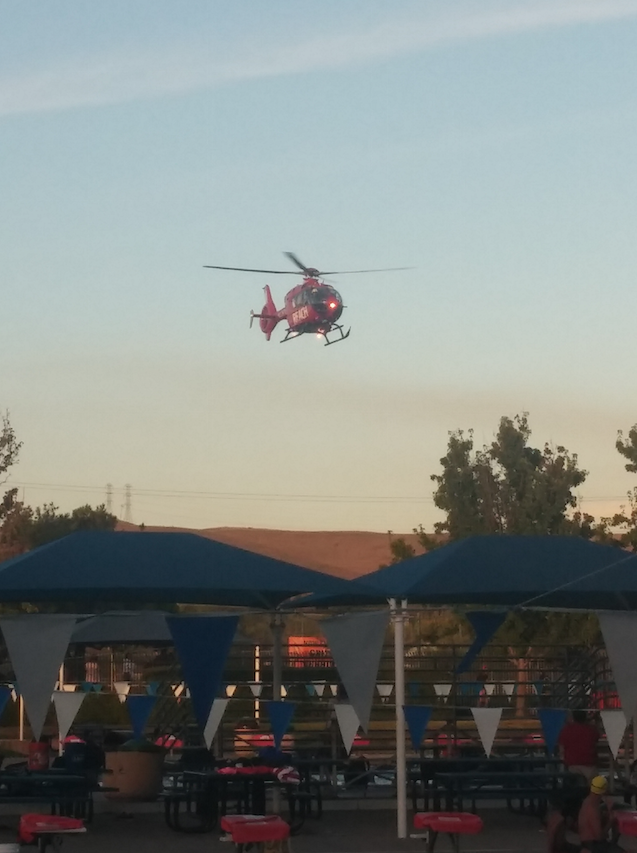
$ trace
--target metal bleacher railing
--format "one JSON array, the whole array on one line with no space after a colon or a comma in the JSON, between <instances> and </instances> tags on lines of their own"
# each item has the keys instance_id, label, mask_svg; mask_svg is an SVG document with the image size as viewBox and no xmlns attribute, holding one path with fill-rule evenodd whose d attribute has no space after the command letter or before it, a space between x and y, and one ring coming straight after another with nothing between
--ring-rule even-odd
<instances>
[{"instance_id":1,"label":"metal bleacher railing","mask_svg":"<svg viewBox=\"0 0 637 853\"><path fill-rule=\"evenodd\" d=\"M603 709L617 707L617 697L604 649L561 645L544 646L519 657L509 647L490 644L465 675L455 672L467 646L412 644L407 646L405 660L406 703L431 706L433 710L427 737L427 749L446 750L450 743L477 741L470 707L501 707L503 711L496 746L532 744L539 732L538 707ZM64 682L86 686L100 683L102 696L114 692L116 683L127 682L132 693L151 691L159 697L150 722L153 731L196 744L199 738L178 662L173 649L130 648L126 651L104 649L71 654L64 665ZM317 642L286 646L283 662L283 683L288 700L297 704L292 725L283 745L302 754L335 758L344 757L333 704L347 698L328 650ZM219 754L247 753L271 742L265 703L272 698L272 646L245 643L232 649L224 672L226 696L231 697L215 744ZM393 647L384 648L377 678L369 732L356 739L353 752L390 760L395 750Z\"/></svg>"}]
</instances>

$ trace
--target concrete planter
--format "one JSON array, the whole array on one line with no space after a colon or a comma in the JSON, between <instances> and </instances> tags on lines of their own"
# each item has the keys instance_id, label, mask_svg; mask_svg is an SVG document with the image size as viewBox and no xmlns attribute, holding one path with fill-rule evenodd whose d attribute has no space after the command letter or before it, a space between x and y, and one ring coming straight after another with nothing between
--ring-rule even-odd
<instances>
[{"instance_id":1,"label":"concrete planter","mask_svg":"<svg viewBox=\"0 0 637 853\"><path fill-rule=\"evenodd\" d=\"M105 780L105 786L117 788L118 792L106 792L106 797L110 799L144 800L151 801L157 798L162 788L163 768L164 756L163 752L124 751L106 753L105 767L107 771L113 771L106 774Z\"/></svg>"}]
</instances>

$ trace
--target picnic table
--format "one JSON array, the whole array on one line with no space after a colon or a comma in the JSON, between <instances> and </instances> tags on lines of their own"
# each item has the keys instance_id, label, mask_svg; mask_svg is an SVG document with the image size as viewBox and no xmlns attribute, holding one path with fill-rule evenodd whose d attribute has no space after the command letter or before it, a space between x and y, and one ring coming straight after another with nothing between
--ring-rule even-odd
<instances>
[{"instance_id":1,"label":"picnic table","mask_svg":"<svg viewBox=\"0 0 637 853\"><path fill-rule=\"evenodd\" d=\"M171 780L163 792L165 822L171 829L190 833L211 831L216 825L219 818L224 816L230 811L246 814L265 814L267 788L276 786L285 793L289 810L289 818L294 833L300 828L306 817L310 816L320 818L322 814L321 779L315 779L313 774L317 766L314 760L291 760L286 773L282 767L265 764L220 767L201 770L175 770L164 775Z\"/></svg>"},{"instance_id":2,"label":"picnic table","mask_svg":"<svg viewBox=\"0 0 637 853\"><path fill-rule=\"evenodd\" d=\"M213 829L219 818L227 813L229 804L240 813L264 814L266 805L266 780L274 781L273 768L259 767L240 768L226 768L236 771L231 773L224 772L225 768L196 771L184 771L172 774L172 784L163 792L165 821L171 829L184 832L207 832Z\"/></svg>"},{"instance_id":3,"label":"picnic table","mask_svg":"<svg viewBox=\"0 0 637 853\"><path fill-rule=\"evenodd\" d=\"M455 808L459 811L463 811L465 802L470 801L472 813L476 811L476 801L480 799L496 799L505 800L509 809L514 810L514 803L518 803L517 810L541 816L545 813L548 799L553 794L567 787L578 788L578 778L576 774L551 770L520 770L497 771L476 769L467 771L435 773L434 783L443 789L446 802L446 810L451 811Z\"/></svg>"},{"instance_id":4,"label":"picnic table","mask_svg":"<svg viewBox=\"0 0 637 853\"><path fill-rule=\"evenodd\" d=\"M52 814L85 818L90 821L93 815L93 792L96 788L85 775L77 774L70 774L63 770L50 769L45 771L32 771L22 769L18 771L5 770L0 772L0 804L49 804Z\"/></svg>"},{"instance_id":5,"label":"picnic table","mask_svg":"<svg viewBox=\"0 0 637 853\"><path fill-rule=\"evenodd\" d=\"M482 757L427 759L408 760L408 766L413 812L442 809L441 801L447 794L446 788L440 785L437 776L442 773L483 772L521 773L541 770L546 771L557 771L562 763L560 759L543 756L516 755L505 757ZM422 810L420 803L422 799Z\"/></svg>"}]
</instances>

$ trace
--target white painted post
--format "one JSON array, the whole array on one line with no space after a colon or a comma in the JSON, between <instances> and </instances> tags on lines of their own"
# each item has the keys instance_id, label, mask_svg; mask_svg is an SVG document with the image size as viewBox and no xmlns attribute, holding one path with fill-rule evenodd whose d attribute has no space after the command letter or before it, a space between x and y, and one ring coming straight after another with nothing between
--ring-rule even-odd
<instances>
[{"instance_id":1,"label":"white painted post","mask_svg":"<svg viewBox=\"0 0 637 853\"><path fill-rule=\"evenodd\" d=\"M25 721L24 716L24 701L21 693L18 697L19 715L19 740L22 741L24 740L24 725Z\"/></svg>"},{"instance_id":2,"label":"white painted post","mask_svg":"<svg viewBox=\"0 0 637 853\"><path fill-rule=\"evenodd\" d=\"M404 644L404 624L406 604L406 600L401 601L398 607L395 599L390 599L394 625L394 644L396 731L396 775L397 797L397 838L402 839L407 838L407 784L406 761L406 747L405 743L406 731L403 708L405 701Z\"/></svg>"},{"instance_id":3,"label":"white painted post","mask_svg":"<svg viewBox=\"0 0 637 853\"><path fill-rule=\"evenodd\" d=\"M255 644L254 653L254 679L255 683L259 683L261 679L260 676L260 646ZM254 702L254 718L258 723L260 716L260 702L258 697L255 697Z\"/></svg>"}]
</instances>

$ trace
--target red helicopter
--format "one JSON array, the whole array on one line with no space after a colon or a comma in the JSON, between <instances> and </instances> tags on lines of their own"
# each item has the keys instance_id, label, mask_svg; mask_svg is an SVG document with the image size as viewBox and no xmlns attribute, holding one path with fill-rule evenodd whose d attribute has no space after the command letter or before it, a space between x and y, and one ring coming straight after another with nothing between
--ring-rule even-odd
<instances>
[{"instance_id":1,"label":"red helicopter","mask_svg":"<svg viewBox=\"0 0 637 853\"><path fill-rule=\"evenodd\" d=\"M251 312L250 327L255 317L259 319L261 329L269 342L272 333L278 323L284 320L289 324L282 343L307 333L312 333L325 337L325 346L344 340L349 336L351 329L344 333L343 326L337 322L341 316L344 307L341 295L333 287L321 280L322 276L331 275L380 272L385 271L402 270L408 268L390 268L383 270L366 270L322 272L315 268L307 267L291 252L284 252L286 256L298 267L299 271L262 270L209 265L205 265L206 268L256 273L303 275L303 282L295 287L286 294L284 307L278 311L275 305L268 284L264 288L266 303L260 313ZM338 334L331 339L327 336L334 331Z\"/></svg>"}]
</instances>

